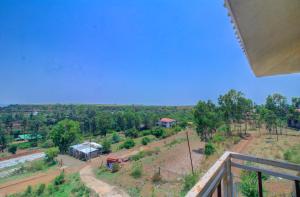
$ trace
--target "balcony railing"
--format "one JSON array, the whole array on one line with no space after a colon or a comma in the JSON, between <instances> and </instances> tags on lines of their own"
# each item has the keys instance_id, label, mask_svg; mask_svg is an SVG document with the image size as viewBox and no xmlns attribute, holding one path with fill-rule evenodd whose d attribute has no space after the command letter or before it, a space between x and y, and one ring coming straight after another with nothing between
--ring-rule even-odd
<instances>
[{"instance_id":1,"label":"balcony railing","mask_svg":"<svg viewBox=\"0 0 300 197\"><path fill-rule=\"evenodd\" d=\"M216 192L218 197L224 196L225 197L234 197L233 184L233 180L232 167L250 171L254 171L257 172L258 184L257 186L258 188L259 197L263 197L262 177L262 173L265 174L289 180L294 182L295 188L295 196L300 197L300 188L299 184L300 178L299 176L293 175L300 172L300 165L293 164L287 162L271 160L232 152L225 152L204 175L188 193L186 196L189 197L194 197L198 196L203 197L212 196ZM237 162L240 161L246 161L266 165L270 168L264 168L256 166L241 164L244 162ZM277 171L272 170L272 167L282 168L282 169L294 171L296 173L285 173Z\"/></svg>"}]
</instances>

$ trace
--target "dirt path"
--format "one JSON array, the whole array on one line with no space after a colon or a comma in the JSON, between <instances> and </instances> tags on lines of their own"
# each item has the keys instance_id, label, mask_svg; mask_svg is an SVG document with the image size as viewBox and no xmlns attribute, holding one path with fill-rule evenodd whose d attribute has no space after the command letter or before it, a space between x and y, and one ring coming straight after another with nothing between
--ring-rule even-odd
<instances>
[{"instance_id":1,"label":"dirt path","mask_svg":"<svg viewBox=\"0 0 300 197\"><path fill-rule=\"evenodd\" d=\"M80 170L80 176L83 183L88 187L94 191L101 197L111 197L109 196L116 197L129 197L128 193L127 195L123 190L121 190L114 186L112 186L96 178L94 172L93 174L92 166L90 165L88 165L86 166Z\"/></svg>"},{"instance_id":2,"label":"dirt path","mask_svg":"<svg viewBox=\"0 0 300 197\"><path fill-rule=\"evenodd\" d=\"M245 152L247 148L253 140L255 138L250 134L251 135L243 139L241 139L239 143L233 146L230 150L234 152L240 153L244 153Z\"/></svg>"},{"instance_id":3,"label":"dirt path","mask_svg":"<svg viewBox=\"0 0 300 197\"><path fill-rule=\"evenodd\" d=\"M15 193L22 192L30 185L35 185L44 183L45 184L51 182L55 177L59 175L60 171L58 170L54 170L44 173L40 173L33 176L28 177L21 180L10 181L10 182L3 184L0 187L0 197L3 197L9 194Z\"/></svg>"},{"instance_id":4,"label":"dirt path","mask_svg":"<svg viewBox=\"0 0 300 197\"><path fill-rule=\"evenodd\" d=\"M16 180L12 180L5 183L0 184L0 197L3 197L10 194L22 192L30 185L35 186L43 183L46 184L50 183L54 178L60 174L62 170L64 170L66 174L77 172L85 165L85 162L80 161L76 159L66 155L59 155L58 158L59 161L63 161L64 167L60 168L51 169L45 172L40 172L31 176L25 178L21 178Z\"/></svg>"}]
</instances>

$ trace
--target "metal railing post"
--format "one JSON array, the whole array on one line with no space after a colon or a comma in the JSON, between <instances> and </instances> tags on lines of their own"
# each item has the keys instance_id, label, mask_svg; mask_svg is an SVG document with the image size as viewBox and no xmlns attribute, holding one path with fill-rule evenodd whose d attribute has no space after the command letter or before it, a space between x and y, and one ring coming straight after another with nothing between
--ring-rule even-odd
<instances>
[{"instance_id":1,"label":"metal railing post","mask_svg":"<svg viewBox=\"0 0 300 197\"><path fill-rule=\"evenodd\" d=\"M299 181L295 180L295 187L296 197L300 197L300 190Z\"/></svg>"},{"instance_id":2,"label":"metal railing post","mask_svg":"<svg viewBox=\"0 0 300 197\"><path fill-rule=\"evenodd\" d=\"M259 197L263 197L262 181L262 173L261 172L257 172L258 184Z\"/></svg>"}]
</instances>

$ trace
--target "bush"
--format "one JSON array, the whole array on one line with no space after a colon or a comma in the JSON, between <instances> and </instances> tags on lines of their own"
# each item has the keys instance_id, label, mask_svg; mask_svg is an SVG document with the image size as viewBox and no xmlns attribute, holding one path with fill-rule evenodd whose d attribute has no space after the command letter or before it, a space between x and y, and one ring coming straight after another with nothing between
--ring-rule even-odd
<instances>
[{"instance_id":1,"label":"bush","mask_svg":"<svg viewBox=\"0 0 300 197\"><path fill-rule=\"evenodd\" d=\"M204 151L204 153L207 157L208 156L212 155L216 150L215 151L215 147L211 142L207 142L209 143L206 143Z\"/></svg>"},{"instance_id":2,"label":"bush","mask_svg":"<svg viewBox=\"0 0 300 197\"><path fill-rule=\"evenodd\" d=\"M129 196L134 197L140 197L141 196L140 192L141 193L140 189L137 187L133 187L129 189L128 192Z\"/></svg>"},{"instance_id":3,"label":"bush","mask_svg":"<svg viewBox=\"0 0 300 197\"><path fill-rule=\"evenodd\" d=\"M151 130L151 134L158 138L160 138L164 136L165 134L165 130L161 128L155 128Z\"/></svg>"},{"instance_id":4,"label":"bush","mask_svg":"<svg viewBox=\"0 0 300 197\"><path fill-rule=\"evenodd\" d=\"M15 154L17 150L17 145L13 145L15 144L11 145L10 145L8 149L8 153L9 152L13 154Z\"/></svg>"},{"instance_id":5,"label":"bush","mask_svg":"<svg viewBox=\"0 0 300 197\"><path fill-rule=\"evenodd\" d=\"M241 138L238 136L233 136L233 143L236 144L240 141Z\"/></svg>"},{"instance_id":6,"label":"bush","mask_svg":"<svg viewBox=\"0 0 300 197\"><path fill-rule=\"evenodd\" d=\"M54 185L58 186L59 185L63 184L65 182L65 178L64 173L63 171L61 174L54 179Z\"/></svg>"},{"instance_id":7,"label":"bush","mask_svg":"<svg viewBox=\"0 0 300 197\"><path fill-rule=\"evenodd\" d=\"M102 149L103 153L110 153L111 151L111 142L106 138L105 138L102 143Z\"/></svg>"},{"instance_id":8,"label":"bush","mask_svg":"<svg viewBox=\"0 0 300 197\"><path fill-rule=\"evenodd\" d=\"M141 134L141 136L147 136L151 134L151 131L149 130L144 130L140 132Z\"/></svg>"},{"instance_id":9,"label":"bush","mask_svg":"<svg viewBox=\"0 0 300 197\"><path fill-rule=\"evenodd\" d=\"M30 186L28 186L24 193L26 197L27 196L31 196L32 192L32 187Z\"/></svg>"},{"instance_id":10,"label":"bush","mask_svg":"<svg viewBox=\"0 0 300 197\"><path fill-rule=\"evenodd\" d=\"M112 172L114 173L119 171L120 167L119 163L113 163L112 168Z\"/></svg>"},{"instance_id":11,"label":"bush","mask_svg":"<svg viewBox=\"0 0 300 197\"><path fill-rule=\"evenodd\" d=\"M146 145L151 141L150 138L146 137L143 137L141 141L142 144L145 145Z\"/></svg>"},{"instance_id":12,"label":"bush","mask_svg":"<svg viewBox=\"0 0 300 197\"><path fill-rule=\"evenodd\" d=\"M27 149L31 147L31 143L29 142L25 142L17 144L18 148L21 149Z\"/></svg>"},{"instance_id":13,"label":"bush","mask_svg":"<svg viewBox=\"0 0 300 197\"><path fill-rule=\"evenodd\" d=\"M185 195L196 183L198 179L198 175L196 174L189 174L185 176L183 180L183 186L181 191L182 195Z\"/></svg>"},{"instance_id":14,"label":"bush","mask_svg":"<svg viewBox=\"0 0 300 197\"><path fill-rule=\"evenodd\" d=\"M131 171L131 176L134 178L139 178L141 177L143 172L143 168L142 163L133 163Z\"/></svg>"},{"instance_id":15,"label":"bush","mask_svg":"<svg viewBox=\"0 0 300 197\"><path fill-rule=\"evenodd\" d=\"M121 148L124 148L129 149L135 146L135 141L134 143L133 139L129 138L121 145Z\"/></svg>"},{"instance_id":16,"label":"bush","mask_svg":"<svg viewBox=\"0 0 300 197\"><path fill-rule=\"evenodd\" d=\"M50 163L51 164L55 163L54 159L58 156L59 150L57 147L53 147L48 149L45 151L46 156L45 158L46 162Z\"/></svg>"},{"instance_id":17,"label":"bush","mask_svg":"<svg viewBox=\"0 0 300 197\"><path fill-rule=\"evenodd\" d=\"M43 160L34 160L36 161L32 161L32 163L27 168L28 171L33 172L39 171L45 169L46 165L45 167L45 164Z\"/></svg>"},{"instance_id":18,"label":"bush","mask_svg":"<svg viewBox=\"0 0 300 197\"><path fill-rule=\"evenodd\" d=\"M45 184L40 184L37 189L36 191L36 195L38 196L43 194L45 190L45 186L46 188Z\"/></svg>"},{"instance_id":19,"label":"bush","mask_svg":"<svg viewBox=\"0 0 300 197\"><path fill-rule=\"evenodd\" d=\"M245 197L249 197L258 196L258 191L257 186L258 184L257 173L252 171L242 171L241 176L241 181L239 187L241 191L241 192ZM264 181L268 179L268 177L264 175L262 175L262 180Z\"/></svg>"},{"instance_id":20,"label":"bush","mask_svg":"<svg viewBox=\"0 0 300 197\"><path fill-rule=\"evenodd\" d=\"M219 143L225 141L225 140L224 136L219 133L217 133L213 136L212 141L212 142L217 143Z\"/></svg>"},{"instance_id":21,"label":"bush","mask_svg":"<svg viewBox=\"0 0 300 197\"><path fill-rule=\"evenodd\" d=\"M115 131L112 135L112 143L116 143L120 142L120 137Z\"/></svg>"},{"instance_id":22,"label":"bush","mask_svg":"<svg viewBox=\"0 0 300 197\"><path fill-rule=\"evenodd\" d=\"M136 129L132 128L133 129L129 129L125 131L125 135L126 137L137 138L138 136L138 131Z\"/></svg>"},{"instance_id":23,"label":"bush","mask_svg":"<svg viewBox=\"0 0 300 197\"><path fill-rule=\"evenodd\" d=\"M54 147L54 144L52 140L49 139L47 140L41 144L41 147L44 148L49 148Z\"/></svg>"},{"instance_id":24,"label":"bush","mask_svg":"<svg viewBox=\"0 0 300 197\"><path fill-rule=\"evenodd\" d=\"M55 188L53 184L51 182L47 187L48 194L50 194L50 195L54 193L55 192Z\"/></svg>"},{"instance_id":25,"label":"bush","mask_svg":"<svg viewBox=\"0 0 300 197\"><path fill-rule=\"evenodd\" d=\"M292 157L292 151L290 150L286 150L284 153L284 159L288 161L290 161Z\"/></svg>"}]
</instances>

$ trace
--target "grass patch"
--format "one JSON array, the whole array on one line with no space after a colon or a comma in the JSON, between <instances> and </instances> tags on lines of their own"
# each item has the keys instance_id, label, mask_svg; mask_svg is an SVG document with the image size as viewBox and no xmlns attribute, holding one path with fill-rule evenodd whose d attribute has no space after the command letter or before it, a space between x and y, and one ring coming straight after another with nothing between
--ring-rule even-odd
<instances>
[{"instance_id":1,"label":"grass patch","mask_svg":"<svg viewBox=\"0 0 300 197\"><path fill-rule=\"evenodd\" d=\"M58 197L67 197L71 196L78 197L86 197L90 196L90 191L80 180L79 174L77 172L76 174L72 174L66 177L65 178L62 174L57 177L60 177L55 179L57 179L64 180L59 182L59 184L54 184L54 181L46 186L40 185L34 188L33 188L29 186L26 190L25 192L11 195L8 197L29 197L27 196L34 197L49 197L53 196Z\"/></svg>"},{"instance_id":2,"label":"grass patch","mask_svg":"<svg viewBox=\"0 0 300 197\"><path fill-rule=\"evenodd\" d=\"M177 144L179 144L187 140L185 138L181 138L179 139L175 139L168 143L163 146L170 148L176 145Z\"/></svg>"},{"instance_id":3,"label":"grass patch","mask_svg":"<svg viewBox=\"0 0 300 197\"><path fill-rule=\"evenodd\" d=\"M286 160L293 163L300 164L300 146L299 144L294 146L293 147L286 150L285 150L283 155L285 160Z\"/></svg>"}]
</instances>

